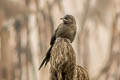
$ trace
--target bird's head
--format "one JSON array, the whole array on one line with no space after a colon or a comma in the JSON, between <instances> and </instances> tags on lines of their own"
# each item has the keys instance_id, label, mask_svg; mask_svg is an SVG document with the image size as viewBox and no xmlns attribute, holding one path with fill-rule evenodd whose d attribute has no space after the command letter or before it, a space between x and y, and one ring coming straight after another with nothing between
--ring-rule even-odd
<instances>
[{"instance_id":1,"label":"bird's head","mask_svg":"<svg viewBox=\"0 0 120 80\"><path fill-rule=\"evenodd\" d=\"M65 24L76 24L75 18L71 15L67 15L69 14L65 15L63 18L59 18L64 21L62 22Z\"/></svg>"}]
</instances>

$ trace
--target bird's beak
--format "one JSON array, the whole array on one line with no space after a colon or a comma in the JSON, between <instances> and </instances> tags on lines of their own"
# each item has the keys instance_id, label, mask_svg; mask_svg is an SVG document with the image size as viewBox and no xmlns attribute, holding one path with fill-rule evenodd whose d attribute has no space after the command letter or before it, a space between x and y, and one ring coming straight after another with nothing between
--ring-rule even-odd
<instances>
[{"instance_id":1,"label":"bird's beak","mask_svg":"<svg viewBox=\"0 0 120 80\"><path fill-rule=\"evenodd\" d=\"M67 20L64 18L59 18L62 20L66 22Z\"/></svg>"},{"instance_id":2,"label":"bird's beak","mask_svg":"<svg viewBox=\"0 0 120 80\"><path fill-rule=\"evenodd\" d=\"M63 20L65 18L60 18L60 20Z\"/></svg>"}]
</instances>

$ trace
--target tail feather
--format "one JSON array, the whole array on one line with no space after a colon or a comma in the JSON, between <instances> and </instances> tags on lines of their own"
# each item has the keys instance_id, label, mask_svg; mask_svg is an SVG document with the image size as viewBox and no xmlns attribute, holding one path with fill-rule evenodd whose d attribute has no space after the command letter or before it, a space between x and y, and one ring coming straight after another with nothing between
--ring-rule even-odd
<instances>
[{"instance_id":1,"label":"tail feather","mask_svg":"<svg viewBox=\"0 0 120 80\"><path fill-rule=\"evenodd\" d=\"M41 64L38 70L40 70L43 65L45 64L45 66L46 66L50 59L51 52L50 54L50 52L52 48L52 46L51 46L48 51L46 55Z\"/></svg>"},{"instance_id":2,"label":"tail feather","mask_svg":"<svg viewBox=\"0 0 120 80\"><path fill-rule=\"evenodd\" d=\"M45 57L40 66L38 70L40 70L44 63L45 63L46 59L46 57Z\"/></svg>"},{"instance_id":3,"label":"tail feather","mask_svg":"<svg viewBox=\"0 0 120 80\"><path fill-rule=\"evenodd\" d=\"M45 67L46 66L50 59L51 58L47 58L45 63Z\"/></svg>"}]
</instances>

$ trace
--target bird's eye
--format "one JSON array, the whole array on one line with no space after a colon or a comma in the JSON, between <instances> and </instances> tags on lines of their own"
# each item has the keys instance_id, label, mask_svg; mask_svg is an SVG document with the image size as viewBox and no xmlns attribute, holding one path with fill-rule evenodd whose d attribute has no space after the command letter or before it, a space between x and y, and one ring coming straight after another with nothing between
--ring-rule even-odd
<instances>
[{"instance_id":1,"label":"bird's eye","mask_svg":"<svg viewBox=\"0 0 120 80\"><path fill-rule=\"evenodd\" d=\"M66 16L65 19L68 19Z\"/></svg>"}]
</instances>

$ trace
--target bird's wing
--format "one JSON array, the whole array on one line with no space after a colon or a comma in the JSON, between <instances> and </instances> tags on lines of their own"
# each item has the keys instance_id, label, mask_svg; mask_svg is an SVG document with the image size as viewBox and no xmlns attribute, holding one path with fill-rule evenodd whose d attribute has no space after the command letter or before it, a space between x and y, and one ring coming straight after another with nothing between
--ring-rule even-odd
<instances>
[{"instance_id":1,"label":"bird's wing","mask_svg":"<svg viewBox=\"0 0 120 80\"><path fill-rule=\"evenodd\" d=\"M50 57L51 53L50 53L54 43L56 39L56 33L58 33L60 29L58 29L62 27L60 26L63 24L60 24L56 30L54 35L52 36L50 44L51 46L48 51L40 66L39 69L39 71L44 64L46 65L44 66L46 66L50 59Z\"/></svg>"},{"instance_id":2,"label":"bird's wing","mask_svg":"<svg viewBox=\"0 0 120 80\"><path fill-rule=\"evenodd\" d=\"M55 34L54 34L51 39L50 44L51 45L53 45L56 39L56 38Z\"/></svg>"},{"instance_id":3,"label":"bird's wing","mask_svg":"<svg viewBox=\"0 0 120 80\"><path fill-rule=\"evenodd\" d=\"M56 35L59 31L62 26L62 24L60 24L55 31L55 32L51 39L50 44L51 45L53 45L56 39Z\"/></svg>"},{"instance_id":4,"label":"bird's wing","mask_svg":"<svg viewBox=\"0 0 120 80\"><path fill-rule=\"evenodd\" d=\"M58 37L62 37L62 34L64 34L66 29L65 25L62 23L58 26L58 27L55 32L56 36L56 39Z\"/></svg>"}]
</instances>

